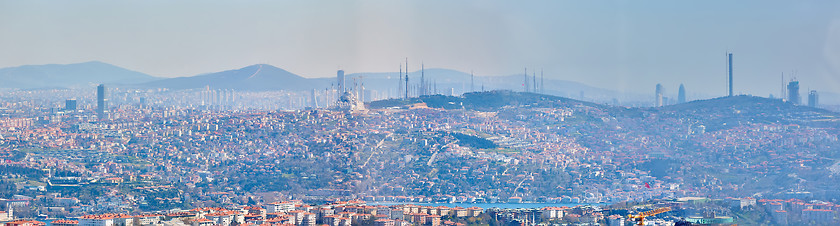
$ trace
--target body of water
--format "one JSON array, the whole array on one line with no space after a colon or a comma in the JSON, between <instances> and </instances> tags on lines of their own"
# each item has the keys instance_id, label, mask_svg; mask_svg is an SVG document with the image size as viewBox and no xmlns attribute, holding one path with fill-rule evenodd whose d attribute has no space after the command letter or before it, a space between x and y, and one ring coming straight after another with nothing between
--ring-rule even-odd
<instances>
[{"instance_id":1,"label":"body of water","mask_svg":"<svg viewBox=\"0 0 840 226\"><path fill-rule=\"evenodd\" d=\"M410 204L424 206L444 206L452 208L457 207L469 208L470 207L479 207L485 209L493 208L508 209L520 209L518 208L527 209L533 208L554 207L563 207L586 206L595 206L610 205L607 203L540 203L425 203L403 202L369 202L368 205L383 205L388 206Z\"/></svg>"}]
</instances>

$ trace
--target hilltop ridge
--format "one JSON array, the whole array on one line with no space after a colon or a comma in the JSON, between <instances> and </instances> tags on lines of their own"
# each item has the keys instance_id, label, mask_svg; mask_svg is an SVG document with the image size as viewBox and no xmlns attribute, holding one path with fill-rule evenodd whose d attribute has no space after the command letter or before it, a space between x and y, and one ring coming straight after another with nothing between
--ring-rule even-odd
<instances>
[{"instance_id":1,"label":"hilltop ridge","mask_svg":"<svg viewBox=\"0 0 840 226\"><path fill-rule=\"evenodd\" d=\"M279 90L292 90L297 91L310 89L316 87L308 80L300 76L279 68L265 64L257 64L237 69L186 77L182 77L165 79L142 84L139 86L148 87L159 87L171 89L191 89L207 87L214 89L231 89L256 91Z\"/></svg>"},{"instance_id":2,"label":"hilltop ridge","mask_svg":"<svg viewBox=\"0 0 840 226\"><path fill-rule=\"evenodd\" d=\"M129 84L153 81L160 79L150 75L97 61L91 61L82 63L68 64L25 65L16 67L0 68L0 87L7 88L21 88L30 89L34 88L57 87L65 88L103 83L108 84Z\"/></svg>"}]
</instances>

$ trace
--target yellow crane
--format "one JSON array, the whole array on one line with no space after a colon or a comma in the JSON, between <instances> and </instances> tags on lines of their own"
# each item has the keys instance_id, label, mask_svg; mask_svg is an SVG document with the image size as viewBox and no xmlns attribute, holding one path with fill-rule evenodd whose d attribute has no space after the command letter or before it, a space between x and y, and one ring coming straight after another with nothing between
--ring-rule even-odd
<instances>
[{"instance_id":1,"label":"yellow crane","mask_svg":"<svg viewBox=\"0 0 840 226\"><path fill-rule=\"evenodd\" d=\"M633 219L638 223L635 225L644 225L644 220L646 217L650 217L666 212L673 210L669 207L662 207L664 208L659 208L652 210L643 212L636 215L628 215L628 220Z\"/></svg>"}]
</instances>

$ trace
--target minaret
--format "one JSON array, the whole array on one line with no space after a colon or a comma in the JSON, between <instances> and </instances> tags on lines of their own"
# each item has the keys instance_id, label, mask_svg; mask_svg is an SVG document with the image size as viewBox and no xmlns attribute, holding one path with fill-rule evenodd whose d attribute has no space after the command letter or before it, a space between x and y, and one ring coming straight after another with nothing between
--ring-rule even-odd
<instances>
[{"instance_id":1,"label":"minaret","mask_svg":"<svg viewBox=\"0 0 840 226\"><path fill-rule=\"evenodd\" d=\"M409 95L409 73L407 57L406 58L406 67L405 84L405 99L408 99Z\"/></svg>"},{"instance_id":2,"label":"minaret","mask_svg":"<svg viewBox=\"0 0 840 226\"><path fill-rule=\"evenodd\" d=\"M421 62L421 74L420 89L419 96L427 95L426 90L426 86L424 72L424 64L425 63Z\"/></svg>"},{"instance_id":3,"label":"minaret","mask_svg":"<svg viewBox=\"0 0 840 226\"><path fill-rule=\"evenodd\" d=\"M363 77L359 77L360 82L359 93L358 97L360 98L358 99L362 101L360 102L365 102L368 97L365 96L365 89L364 84Z\"/></svg>"}]
</instances>

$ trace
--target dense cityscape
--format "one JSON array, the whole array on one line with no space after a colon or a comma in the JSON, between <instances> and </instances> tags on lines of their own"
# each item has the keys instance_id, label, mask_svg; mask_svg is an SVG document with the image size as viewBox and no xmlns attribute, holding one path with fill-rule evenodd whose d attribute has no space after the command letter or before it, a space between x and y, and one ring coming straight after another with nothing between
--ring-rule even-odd
<instances>
[{"instance_id":1,"label":"dense cityscape","mask_svg":"<svg viewBox=\"0 0 840 226\"><path fill-rule=\"evenodd\" d=\"M838 194L836 190L838 131L836 113L761 97L734 96L652 108L630 108L603 105L529 92L496 91L468 93L461 96L430 95L370 102L364 105L292 110L231 109L216 105L206 90L185 91L111 90L102 85L91 89L8 91L3 96L2 145L3 161L2 198L10 219L67 219L58 222L71 225L145 224L330 224L334 225L449 224L493 224L554 222L579 224L625 222L628 213L667 206L676 210L662 215L669 222L712 220L728 223L751 221L770 223L790 222L835 223ZM543 203L532 210L447 206L438 204ZM265 96L277 93L231 94L230 102L249 102L249 96ZM161 104L175 97L191 104L181 107Z\"/></svg>"},{"instance_id":2,"label":"dense cityscape","mask_svg":"<svg viewBox=\"0 0 840 226\"><path fill-rule=\"evenodd\" d=\"M177 1L14 1L0 1L0 226L632 226L840 225L840 13L840 1L567 1L441 0Z\"/></svg>"}]
</instances>

